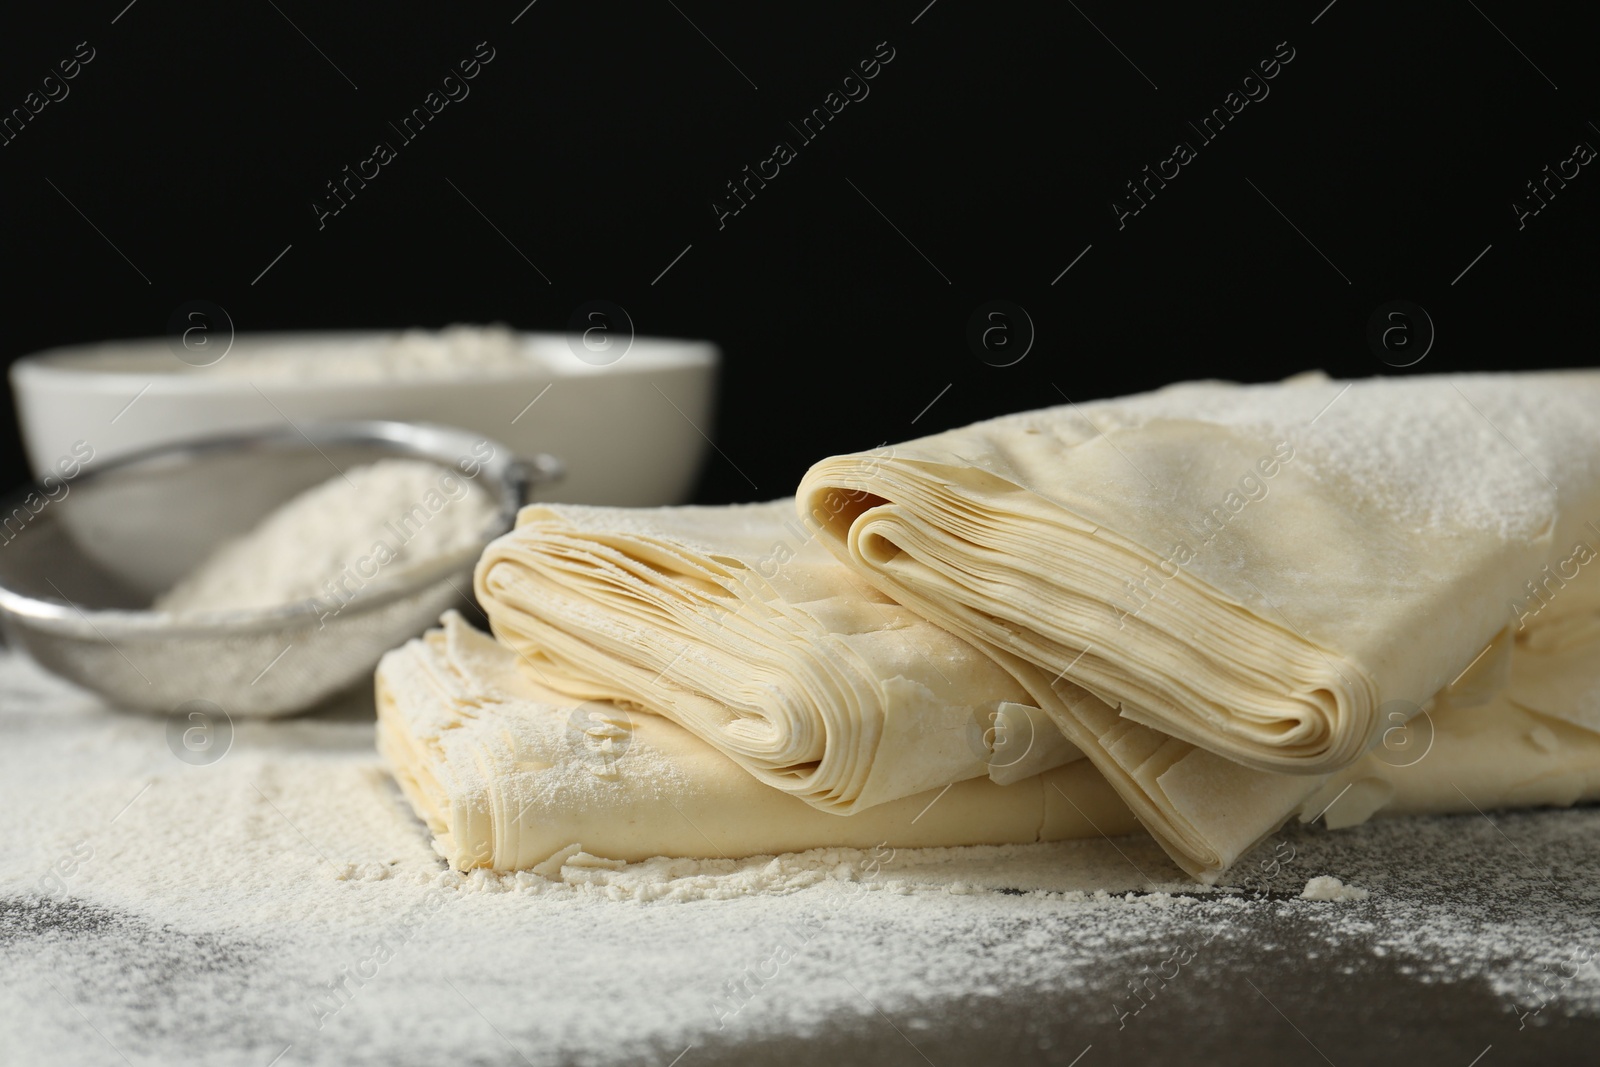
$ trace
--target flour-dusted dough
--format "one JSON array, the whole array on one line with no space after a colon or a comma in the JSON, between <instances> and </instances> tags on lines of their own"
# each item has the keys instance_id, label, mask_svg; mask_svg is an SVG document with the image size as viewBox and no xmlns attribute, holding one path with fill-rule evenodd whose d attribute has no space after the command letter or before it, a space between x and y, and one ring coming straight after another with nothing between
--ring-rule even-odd
<instances>
[{"instance_id":1,"label":"flour-dusted dough","mask_svg":"<svg viewBox=\"0 0 1600 1067\"><path fill-rule=\"evenodd\" d=\"M1530 588L1550 564L1572 570L1576 547L1600 508L1600 372L1332 381L1313 375L1266 387L1193 382L1137 397L1024 413L813 466L797 492L797 510L822 524L822 542L893 599L982 647L1011 670L1109 779L1185 869L1210 879L1382 736L1392 707L1420 708L1468 667L1498 633L1528 617ZM1600 582L1579 578L1548 599L1549 619L1580 615L1600 604Z\"/></svg>"},{"instance_id":2,"label":"flour-dusted dough","mask_svg":"<svg viewBox=\"0 0 1600 1067\"><path fill-rule=\"evenodd\" d=\"M847 814L984 774L1004 783L1081 757L1008 673L974 648L872 589L815 542L815 529L796 521L790 500L750 506L624 509L553 505L524 508L515 530L489 545L476 570L476 589L497 637L517 651L535 678L573 697L620 700L667 716L721 751L765 784L837 814Z\"/></svg>"},{"instance_id":3,"label":"flour-dusted dough","mask_svg":"<svg viewBox=\"0 0 1600 1067\"><path fill-rule=\"evenodd\" d=\"M659 856L712 858L778 854L822 847L913 847L1025 843L1131 833L1138 826L1112 787L1084 760L1006 786L979 778L883 804L849 817L826 813L796 797L763 784L720 753L665 717L600 701L584 703L539 686L514 653L451 612L438 628L385 655L377 670L378 747L410 802L434 835L437 850L456 868L529 869L581 849L593 856L628 862Z\"/></svg>"},{"instance_id":4,"label":"flour-dusted dough","mask_svg":"<svg viewBox=\"0 0 1600 1067\"><path fill-rule=\"evenodd\" d=\"M1424 715L1394 726L1371 753L1328 780L1300 809L1301 821L1322 815L1330 829L1359 824L1374 815L1467 813L1516 808L1563 806L1600 799L1600 612L1528 628L1506 645L1510 652L1496 674L1504 686L1491 694L1457 685L1440 694Z\"/></svg>"},{"instance_id":5,"label":"flour-dusted dough","mask_svg":"<svg viewBox=\"0 0 1600 1067\"><path fill-rule=\"evenodd\" d=\"M841 818L762 784L666 718L600 701L579 703L534 683L510 650L450 612L436 629L385 656L377 671L378 747L408 799L434 835L436 850L456 868L552 870L579 849L599 859L632 862L660 855L703 858L777 854L824 847L925 847L1057 840L1137 833L1138 823L1109 783L1084 759L1003 788L981 777ZM1600 799L1600 733L1571 724L1562 714L1533 711L1514 702L1507 691L1472 706L1457 706L1443 693L1426 714L1406 723L1406 737L1329 778L1298 810L1303 822L1322 817L1332 829L1361 823L1372 815L1463 814ZM1590 687L1600 687L1600 645L1587 660ZM1283 803L1238 793L1234 807ZM1304 785L1305 776L1269 776ZM1292 812L1279 808L1274 825Z\"/></svg>"}]
</instances>

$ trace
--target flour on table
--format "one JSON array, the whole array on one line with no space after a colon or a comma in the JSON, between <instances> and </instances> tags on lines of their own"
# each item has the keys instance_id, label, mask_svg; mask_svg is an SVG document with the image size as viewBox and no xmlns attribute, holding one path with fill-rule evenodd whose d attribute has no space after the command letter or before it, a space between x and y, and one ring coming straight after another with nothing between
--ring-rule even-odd
<instances>
[{"instance_id":1,"label":"flour on table","mask_svg":"<svg viewBox=\"0 0 1600 1067\"><path fill-rule=\"evenodd\" d=\"M245 1067L362 1062L665 1063L693 1044L686 1067L717 1041L782 1042L854 1027L896 1028L941 1063L928 1041L944 1019L981 1008L1021 1026L1037 1004L1054 1003L1085 1022L1083 1042L1112 1047L1124 1012L1130 1027L1162 1027L1227 976L1261 975L1264 942L1335 980L1364 982L1378 965L1421 983L1492 996L1509 1045L1520 1026L1600 1013L1594 914L1600 903L1600 809L1387 820L1332 833L1311 826L1288 829L1236 866L1233 890L1190 886L1148 839L886 852L832 849L747 860L656 860L619 866L569 854L554 876L447 871L373 751L373 710L357 700L293 720L237 722L227 754L211 765L185 765L171 753L163 719L114 712L9 653L0 654L0 809L7 823L0 859L0 1019L10 1060L74 1066L118 1061L107 1042L134 1063L189 1059ZM1308 876L1328 869L1373 891L1370 903L1348 908L1297 898ZM1128 989L1136 978L1154 998L1146 1010ZM1051 1053L1067 1063L1083 1045Z\"/></svg>"},{"instance_id":2,"label":"flour on table","mask_svg":"<svg viewBox=\"0 0 1600 1067\"><path fill-rule=\"evenodd\" d=\"M311 599L341 602L371 579L388 579L448 557L468 553L482 545L497 514L498 504L484 488L457 472L424 460L386 459L347 470L287 501L245 535L223 544L199 566L154 601L154 610L182 613L276 608Z\"/></svg>"}]
</instances>

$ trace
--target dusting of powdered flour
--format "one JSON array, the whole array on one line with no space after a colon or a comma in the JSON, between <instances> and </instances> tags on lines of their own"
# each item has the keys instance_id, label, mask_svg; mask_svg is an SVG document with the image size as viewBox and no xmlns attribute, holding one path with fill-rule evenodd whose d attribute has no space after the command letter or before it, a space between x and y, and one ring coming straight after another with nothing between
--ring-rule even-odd
<instances>
[{"instance_id":1,"label":"dusting of powdered flour","mask_svg":"<svg viewBox=\"0 0 1600 1067\"><path fill-rule=\"evenodd\" d=\"M991 1041L1022 1034L1037 1057L1051 1039L1026 1006L1053 1004L1048 1022L1073 1026L1075 1047L1050 1052L1065 1064L1091 1041L1100 1055L1131 1034L1154 1038L1185 1000L1249 978L1275 958L1338 989L1381 972L1454 996L1488 996L1508 1043L1555 1020L1600 1013L1600 979L1589 962L1600 903L1599 810L1402 820L1342 831L1287 829L1238 865L1234 888L1203 891L1188 882L1144 839L962 849L822 850L790 857L612 864L572 855L557 875L446 871L374 754L371 704L357 700L301 719L236 723L225 755L208 765L188 765L172 754L165 719L115 713L9 654L0 655L0 800L7 845L0 853L0 1018L9 1059L67 1064L200 1061L219 1064L390 1062L628 1063L711 1062L715 1049L784 1048L783 1042L875 1033L914 1063L902 1037L936 1063L952 1062L928 1044L941 1026L990 1024ZM1366 900L1299 900L1307 882L1326 876L1369 891ZM1159 991L1148 1005L1129 986ZM1261 1025L1283 1026L1264 1006Z\"/></svg>"},{"instance_id":2,"label":"dusting of powdered flour","mask_svg":"<svg viewBox=\"0 0 1600 1067\"><path fill-rule=\"evenodd\" d=\"M1095 433L1135 428L1157 418L1199 420L1236 428L1295 447L1295 462L1324 480L1336 482L1354 499L1417 530L1479 530L1517 540L1538 534L1555 514L1559 502L1556 486L1590 486L1600 468L1600 419L1595 419L1596 387L1576 388L1572 378L1539 374L1422 376L1340 381L1309 373L1283 384L1243 385L1214 382L1183 383L1146 394L1081 404L1063 414L1089 423ZM1040 414L1031 412L994 419L996 425L1038 423Z\"/></svg>"},{"instance_id":3,"label":"dusting of powdered flour","mask_svg":"<svg viewBox=\"0 0 1600 1067\"><path fill-rule=\"evenodd\" d=\"M311 599L339 602L351 595L352 568L356 588L380 575L386 580L479 548L497 514L498 504L486 490L454 471L423 460L385 459L349 469L285 502L249 532L222 545L154 602L154 609L180 614L276 608Z\"/></svg>"}]
</instances>

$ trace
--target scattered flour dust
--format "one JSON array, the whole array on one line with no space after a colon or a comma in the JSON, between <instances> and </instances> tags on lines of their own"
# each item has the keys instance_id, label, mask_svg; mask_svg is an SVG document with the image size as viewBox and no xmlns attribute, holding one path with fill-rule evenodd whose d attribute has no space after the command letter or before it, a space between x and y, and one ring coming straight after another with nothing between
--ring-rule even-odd
<instances>
[{"instance_id":1,"label":"scattered flour dust","mask_svg":"<svg viewBox=\"0 0 1600 1067\"><path fill-rule=\"evenodd\" d=\"M154 602L154 609L178 613L264 609L289 605L308 599L343 600L361 586L380 575L387 580L413 569L480 548L499 505L483 487L451 469L424 460L386 459L349 469L294 497L266 517L251 532L226 543Z\"/></svg>"},{"instance_id":2,"label":"scattered flour dust","mask_svg":"<svg viewBox=\"0 0 1600 1067\"><path fill-rule=\"evenodd\" d=\"M111 711L12 655L0 653L0 799L7 845L0 853L0 1021L7 1056L18 1062L115 1062L107 1044L135 1063L202 1058L208 1063L486 1062L666 1064L692 1044L709 1063L716 1044L783 1041L875 1027L896 1043L883 1018L922 1048L939 1026L981 1015L1022 1024L1031 1004L1057 1005L1042 1021L1088 1028L1083 1042L1113 1042L1132 979L1181 959L1185 971L1133 1025L1154 1027L1181 1002L1281 959L1329 981L1367 982L1375 965L1454 992L1464 982L1497 998L1507 1032L1562 1015L1600 1014L1600 978L1579 952L1595 948L1600 858L1581 842L1600 831L1600 810L1393 821L1331 833L1296 826L1241 863L1237 889L1205 890L1186 883L1146 839L919 851L821 849L798 856L616 864L571 852L549 874L447 871L374 753L370 700L281 721L240 721L215 763L192 767L174 757L166 720ZM1309 875L1330 869L1370 890L1370 898L1331 905L1297 898Z\"/></svg>"}]
</instances>

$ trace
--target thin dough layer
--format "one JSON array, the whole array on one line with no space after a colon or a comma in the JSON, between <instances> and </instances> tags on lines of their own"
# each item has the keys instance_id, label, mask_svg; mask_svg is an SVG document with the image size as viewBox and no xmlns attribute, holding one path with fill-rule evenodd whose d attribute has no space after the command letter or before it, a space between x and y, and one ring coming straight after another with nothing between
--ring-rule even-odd
<instances>
[{"instance_id":1,"label":"thin dough layer","mask_svg":"<svg viewBox=\"0 0 1600 1067\"><path fill-rule=\"evenodd\" d=\"M1214 877L1338 772L1379 743L1397 706L1415 712L1463 673L1506 626L1527 625L1532 588L1551 565L1573 570L1600 498L1600 372L1331 381L1314 374L1267 387L1192 382L1136 397L1022 413L883 449L822 460L802 480L796 508L819 523L823 544L889 597L987 651L1010 670L1114 785L1179 863L1203 880ZM1540 628L1600 605L1600 582L1585 573L1541 601Z\"/></svg>"},{"instance_id":2,"label":"thin dough layer","mask_svg":"<svg viewBox=\"0 0 1600 1067\"><path fill-rule=\"evenodd\" d=\"M1005 787L977 778L842 818L764 785L670 720L601 701L582 703L539 686L519 666L516 654L450 612L436 629L387 654L377 669L378 747L415 811L433 833L436 850L456 868L553 870L579 850L604 860L633 862L659 855L698 858L768 855L827 847L919 847L1020 843L1136 833L1140 825L1109 782L1085 759ZM1573 803L1600 798L1600 732L1574 724L1568 705L1536 711L1518 703L1512 687L1487 698L1469 687L1442 694L1428 713L1405 724L1403 733L1307 795L1297 808L1302 822L1322 817L1335 830L1375 815L1458 814ZM1236 793L1228 804L1275 809L1274 828L1294 811L1281 797ZM1600 691L1600 647L1591 645L1586 660L1587 691ZM1542 665L1523 645L1513 656L1514 673L1534 676ZM1180 800L1209 765L1202 764L1173 787ZM1311 778L1282 775L1274 778L1303 787ZM1577 687L1576 666L1565 677Z\"/></svg>"},{"instance_id":3,"label":"thin dough layer","mask_svg":"<svg viewBox=\"0 0 1600 1067\"><path fill-rule=\"evenodd\" d=\"M581 701L541 687L519 663L517 654L448 612L437 629L387 654L377 669L378 747L409 801L433 834L437 851L456 868L529 869L581 850L597 857L630 862L657 856L738 858L826 847L919 847L1023 843L1132 833L1138 825L1115 791L1083 760L1003 787L981 777L880 805L849 818L827 813L788 793L770 788L670 719L602 701Z\"/></svg>"},{"instance_id":4,"label":"thin dough layer","mask_svg":"<svg viewBox=\"0 0 1600 1067\"><path fill-rule=\"evenodd\" d=\"M1006 783L1081 758L1017 681L987 656L871 588L816 543L815 530L794 520L792 501L710 508L618 509L555 505L523 508L516 529L489 545L476 570L476 589L497 637L517 652L532 677L573 698L617 701L666 716L732 759L762 783L835 814L849 814L982 775Z\"/></svg>"}]
</instances>

